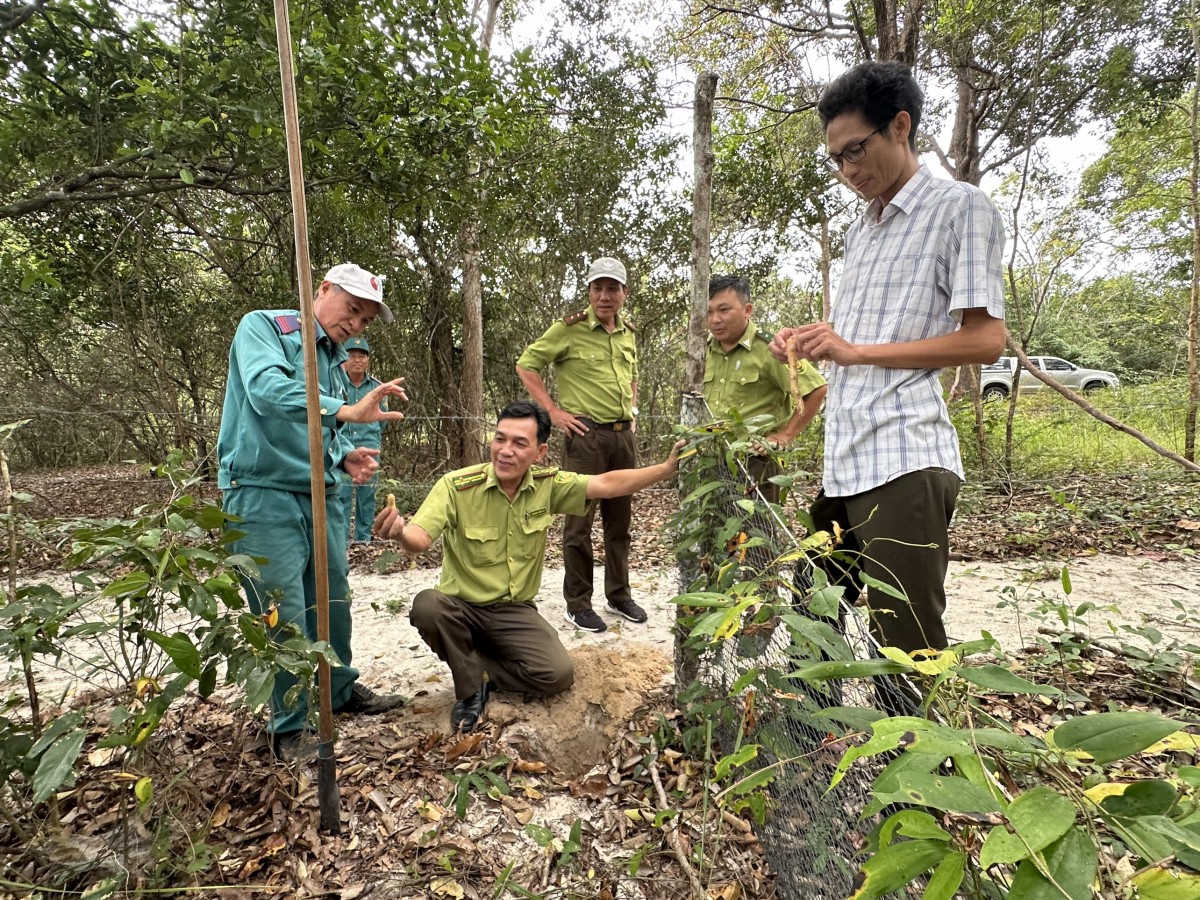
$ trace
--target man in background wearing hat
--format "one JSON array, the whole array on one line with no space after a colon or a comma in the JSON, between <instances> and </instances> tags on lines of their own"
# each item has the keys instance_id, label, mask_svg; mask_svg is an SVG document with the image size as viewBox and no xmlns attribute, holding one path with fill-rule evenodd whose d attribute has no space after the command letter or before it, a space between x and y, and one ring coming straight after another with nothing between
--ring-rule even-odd
<instances>
[{"instance_id":1,"label":"man in background wearing hat","mask_svg":"<svg viewBox=\"0 0 1200 900\"><path fill-rule=\"evenodd\" d=\"M589 308L563 317L524 350L515 368L532 399L549 411L553 424L565 432L563 470L590 475L637 467L633 428L638 411L636 340L633 328L620 314L628 292L625 266L613 257L600 257L591 264L587 276ZM592 607L593 581L592 527L598 501L603 522L605 569L605 591L609 608L633 623L645 623L648 614L632 599L628 570L632 500L629 495L590 501L584 514L565 516L563 542L566 619L579 629L600 633L608 627ZM554 365L560 404L551 398L540 372Z\"/></svg>"},{"instance_id":2,"label":"man in background wearing hat","mask_svg":"<svg viewBox=\"0 0 1200 900\"><path fill-rule=\"evenodd\" d=\"M265 559L257 575L242 578L250 608L261 616L277 605L279 629L288 623L316 641L316 590L313 563L313 522L301 321L296 309L247 312L238 325L229 353L229 372L217 447L224 510L242 520L229 526L243 535L231 543L231 551ZM334 710L377 714L402 705L402 697L378 695L357 682L358 671L350 666L352 654L343 493L349 483L366 484L378 469L378 449L352 445L343 425L403 419L403 414L384 409L387 396L405 398L402 379L381 383L354 403L347 402L347 381L340 367L347 357L344 343L360 334L377 315L387 324L394 318L382 299L381 279L355 265L345 264L333 267L322 280L313 304L326 491L329 502L326 521L330 607L330 642L343 665L330 670ZM312 753L314 743L303 740L309 712L307 694L289 707L284 698L297 679L277 670L272 696L270 729L274 750L290 760Z\"/></svg>"},{"instance_id":3,"label":"man in background wearing hat","mask_svg":"<svg viewBox=\"0 0 1200 900\"><path fill-rule=\"evenodd\" d=\"M347 541L366 542L371 541L373 522L375 517L378 474L376 472L367 483L345 487ZM370 347L365 337L355 336L343 343L349 356L343 365L349 384L347 403L354 404L383 383L368 373L370 357ZM342 427L353 446L381 450L384 424L383 420L360 423L347 423ZM386 399L381 405L381 409L387 410Z\"/></svg>"}]
</instances>

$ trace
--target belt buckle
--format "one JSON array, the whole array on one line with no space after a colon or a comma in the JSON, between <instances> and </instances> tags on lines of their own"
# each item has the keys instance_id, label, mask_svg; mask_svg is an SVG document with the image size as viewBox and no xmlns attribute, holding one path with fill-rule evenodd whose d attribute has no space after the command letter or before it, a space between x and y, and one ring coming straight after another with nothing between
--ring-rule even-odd
<instances>
[{"instance_id":1,"label":"belt buckle","mask_svg":"<svg viewBox=\"0 0 1200 900\"><path fill-rule=\"evenodd\" d=\"M622 432L628 427L628 423L619 422L615 422L610 426L614 432Z\"/></svg>"}]
</instances>

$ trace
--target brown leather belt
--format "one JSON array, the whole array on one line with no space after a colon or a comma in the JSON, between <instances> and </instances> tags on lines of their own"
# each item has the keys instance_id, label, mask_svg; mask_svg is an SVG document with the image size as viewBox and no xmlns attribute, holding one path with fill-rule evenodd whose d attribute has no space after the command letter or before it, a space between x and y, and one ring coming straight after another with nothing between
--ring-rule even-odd
<instances>
[{"instance_id":1,"label":"brown leather belt","mask_svg":"<svg viewBox=\"0 0 1200 900\"><path fill-rule=\"evenodd\" d=\"M622 420L606 423L599 423L585 417L578 416L579 421L583 422L587 427L613 431L614 432L622 432L631 428L631 420Z\"/></svg>"}]
</instances>

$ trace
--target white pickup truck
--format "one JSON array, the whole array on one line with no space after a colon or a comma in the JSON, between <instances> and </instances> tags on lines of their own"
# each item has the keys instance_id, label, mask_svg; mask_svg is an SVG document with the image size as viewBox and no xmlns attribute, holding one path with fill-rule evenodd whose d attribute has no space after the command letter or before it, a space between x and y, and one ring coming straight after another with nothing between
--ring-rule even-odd
<instances>
[{"instance_id":1,"label":"white pickup truck","mask_svg":"<svg viewBox=\"0 0 1200 900\"><path fill-rule=\"evenodd\" d=\"M1109 387L1119 387L1119 379L1113 372L1084 368L1061 358L1049 356L1031 356L1030 361L1052 379L1076 391L1090 392ZM984 400L998 400L1009 396L1017 363L1016 357L1002 357L996 363L981 366L981 395ZM1029 391L1041 389L1046 386L1030 373L1023 370L1021 374L1020 391Z\"/></svg>"}]
</instances>

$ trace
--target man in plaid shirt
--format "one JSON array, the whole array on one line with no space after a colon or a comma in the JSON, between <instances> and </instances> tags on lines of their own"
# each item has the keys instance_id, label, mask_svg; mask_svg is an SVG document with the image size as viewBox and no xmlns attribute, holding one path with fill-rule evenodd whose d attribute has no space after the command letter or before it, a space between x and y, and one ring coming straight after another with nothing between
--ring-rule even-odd
<instances>
[{"instance_id":1,"label":"man in plaid shirt","mask_svg":"<svg viewBox=\"0 0 1200 900\"><path fill-rule=\"evenodd\" d=\"M917 157L916 140L924 96L907 68L897 63L867 62L849 70L829 85L818 105L830 155L823 162L869 202L863 215L847 230L844 270L829 320L779 331L771 351L784 360L789 342L803 359L829 363L823 488L811 509L817 529L830 529L834 521L847 531L842 546L849 571L830 572L857 593L856 568L903 594L905 601L873 586L867 592L873 633L881 643L910 651L948 646L943 621L949 528L963 474L956 432L949 418L938 377L944 367L995 361L1004 348L1005 334L1002 274L1003 222L985 193L970 184L934 178Z\"/></svg>"}]
</instances>

